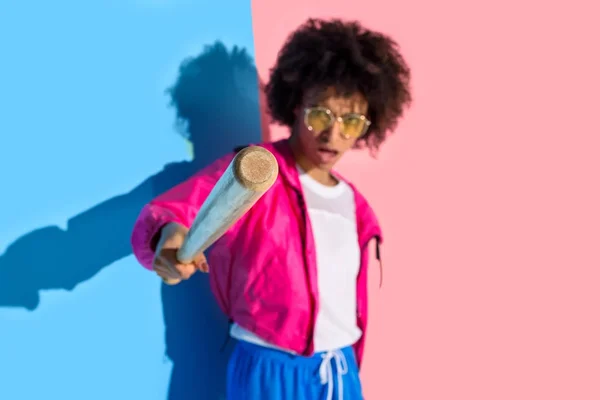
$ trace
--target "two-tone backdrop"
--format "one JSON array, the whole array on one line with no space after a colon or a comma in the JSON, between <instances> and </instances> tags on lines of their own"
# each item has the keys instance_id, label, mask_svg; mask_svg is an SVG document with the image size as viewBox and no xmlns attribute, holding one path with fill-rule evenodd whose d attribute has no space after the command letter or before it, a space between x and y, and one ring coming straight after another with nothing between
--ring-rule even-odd
<instances>
[{"instance_id":1,"label":"two-tone backdrop","mask_svg":"<svg viewBox=\"0 0 600 400\"><path fill-rule=\"evenodd\" d=\"M600 398L600 291L600 124L597 117L599 78L597 3L583 0L530 1L371 1L193 0L54 1L4 2L0 10L0 400L182 400L222 398L225 364L231 345L220 351L228 327L209 294L205 275L174 288L167 287L137 264L129 248L130 227L144 203L235 146L286 134L279 127L268 127L260 113L259 80L265 80L286 35L309 16L351 18L395 36L413 69L414 105L376 161L365 153L353 154L339 169L363 189L381 219L385 235L382 288L378 289L379 270L371 270L371 320L363 373L366 397L381 400L591 400Z\"/></svg>"}]
</instances>

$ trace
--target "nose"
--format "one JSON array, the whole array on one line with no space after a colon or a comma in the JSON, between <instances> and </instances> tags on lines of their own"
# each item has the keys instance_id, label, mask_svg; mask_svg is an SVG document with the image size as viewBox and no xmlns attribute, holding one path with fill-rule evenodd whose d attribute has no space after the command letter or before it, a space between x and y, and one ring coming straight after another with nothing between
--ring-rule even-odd
<instances>
[{"instance_id":1,"label":"nose","mask_svg":"<svg viewBox=\"0 0 600 400\"><path fill-rule=\"evenodd\" d=\"M333 121L331 128L331 133L332 137L337 139L338 138L342 136L341 133L341 121L339 118L335 118Z\"/></svg>"},{"instance_id":2,"label":"nose","mask_svg":"<svg viewBox=\"0 0 600 400\"><path fill-rule=\"evenodd\" d=\"M326 143L333 142L337 140L342 137L341 122L337 119L333 119L332 123L328 129L326 129L319 134L318 138L321 143Z\"/></svg>"}]
</instances>

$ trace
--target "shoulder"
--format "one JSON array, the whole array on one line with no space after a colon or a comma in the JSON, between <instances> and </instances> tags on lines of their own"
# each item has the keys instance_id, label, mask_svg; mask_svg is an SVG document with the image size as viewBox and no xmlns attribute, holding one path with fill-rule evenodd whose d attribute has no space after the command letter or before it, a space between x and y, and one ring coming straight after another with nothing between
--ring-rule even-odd
<instances>
[{"instance_id":1,"label":"shoulder","mask_svg":"<svg viewBox=\"0 0 600 400\"><path fill-rule=\"evenodd\" d=\"M354 195L356 213L359 230L369 235L381 236L381 228L375 212L366 197L360 191L355 184L338 173L336 171L334 174L336 178L347 184L351 189Z\"/></svg>"}]
</instances>

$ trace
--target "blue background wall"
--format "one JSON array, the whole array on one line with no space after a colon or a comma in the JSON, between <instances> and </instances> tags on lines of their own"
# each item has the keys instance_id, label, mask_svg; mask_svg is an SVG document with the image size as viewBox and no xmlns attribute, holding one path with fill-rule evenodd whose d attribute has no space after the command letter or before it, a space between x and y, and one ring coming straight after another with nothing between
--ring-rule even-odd
<instances>
[{"instance_id":1,"label":"blue background wall","mask_svg":"<svg viewBox=\"0 0 600 400\"><path fill-rule=\"evenodd\" d=\"M253 50L250 1L105 0L5 2L0 13L0 111L0 388L0 400L41 399L112 399L183 400L195 398L222 398L225 362L232 344L219 351L227 333L227 325L208 292L207 276L199 276L177 287L163 287L158 278L138 265L130 251L129 238L132 224L144 203L233 147L260 140L256 72L252 64ZM245 49L248 56L233 50L233 45ZM198 58L187 63L181 64L189 56ZM193 154L185 137L193 143ZM177 83L173 92L164 92Z\"/></svg>"}]
</instances>

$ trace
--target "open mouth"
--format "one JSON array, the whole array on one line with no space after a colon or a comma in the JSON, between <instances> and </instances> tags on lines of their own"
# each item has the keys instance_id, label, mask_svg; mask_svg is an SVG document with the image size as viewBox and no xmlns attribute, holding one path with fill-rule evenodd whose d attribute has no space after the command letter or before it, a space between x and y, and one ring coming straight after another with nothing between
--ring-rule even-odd
<instances>
[{"instance_id":1,"label":"open mouth","mask_svg":"<svg viewBox=\"0 0 600 400\"><path fill-rule=\"evenodd\" d=\"M320 157L323 162L328 162L334 159L340 153L336 150L335 150L323 147L319 147L317 150Z\"/></svg>"}]
</instances>

